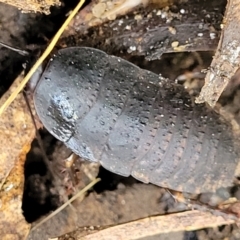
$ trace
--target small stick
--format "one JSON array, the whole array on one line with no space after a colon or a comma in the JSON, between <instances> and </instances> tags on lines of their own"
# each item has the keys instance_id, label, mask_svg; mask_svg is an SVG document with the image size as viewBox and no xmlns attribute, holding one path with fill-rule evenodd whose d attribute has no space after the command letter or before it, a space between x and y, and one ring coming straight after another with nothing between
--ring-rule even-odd
<instances>
[{"instance_id":1,"label":"small stick","mask_svg":"<svg viewBox=\"0 0 240 240\"><path fill-rule=\"evenodd\" d=\"M0 45L11 50L16 52L23 56L28 56L29 54L29 52L15 47L13 47L2 42L0 42Z\"/></svg>"},{"instance_id":2,"label":"small stick","mask_svg":"<svg viewBox=\"0 0 240 240\"><path fill-rule=\"evenodd\" d=\"M215 227L222 225L237 223L232 219L226 219L221 216L216 216L208 212L203 212L195 210L193 211L188 211L168 214L168 215L149 217L131 222L110 227L87 235L80 238L83 240L130 240L146 238L146 239L152 236L160 234L173 232L184 231L192 231L204 228ZM159 235L159 239L161 238Z\"/></svg>"}]
</instances>

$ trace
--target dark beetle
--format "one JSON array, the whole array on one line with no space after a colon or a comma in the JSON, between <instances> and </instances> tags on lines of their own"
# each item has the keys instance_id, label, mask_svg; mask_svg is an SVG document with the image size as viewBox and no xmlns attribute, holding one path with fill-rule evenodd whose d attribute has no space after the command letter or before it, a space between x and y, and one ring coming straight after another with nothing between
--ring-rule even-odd
<instances>
[{"instance_id":1,"label":"dark beetle","mask_svg":"<svg viewBox=\"0 0 240 240\"><path fill-rule=\"evenodd\" d=\"M44 126L58 139L62 141L76 154L90 161L100 161L103 167L111 171L124 176L131 175L145 183L150 182L157 185L175 190L196 193L214 191L220 187L230 186L238 172L238 162L239 154L235 150L232 129L219 118L218 114L202 105L195 105L183 87L175 84L171 84L154 73L141 69L127 61L117 57L110 56L98 49L73 47L60 50L49 63L36 88L34 98L36 110Z\"/></svg>"}]
</instances>

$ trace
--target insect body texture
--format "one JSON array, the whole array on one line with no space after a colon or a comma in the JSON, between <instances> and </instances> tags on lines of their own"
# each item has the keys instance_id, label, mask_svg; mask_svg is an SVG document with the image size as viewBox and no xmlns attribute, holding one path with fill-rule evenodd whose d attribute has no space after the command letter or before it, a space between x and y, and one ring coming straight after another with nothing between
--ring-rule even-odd
<instances>
[{"instance_id":1,"label":"insect body texture","mask_svg":"<svg viewBox=\"0 0 240 240\"><path fill-rule=\"evenodd\" d=\"M145 183L150 182L157 185L180 191L195 193L213 191L220 187L225 187L231 185L238 168L238 154L235 152L231 127L220 120L218 114L202 105L194 105L188 94L181 86L170 83L151 72L142 69L120 58L108 55L97 49L81 47L73 47L60 50L49 63L36 88L34 98L36 110L44 126L58 139L62 141L76 154L90 161L100 161L103 167L111 171L124 176L131 175Z\"/></svg>"}]
</instances>

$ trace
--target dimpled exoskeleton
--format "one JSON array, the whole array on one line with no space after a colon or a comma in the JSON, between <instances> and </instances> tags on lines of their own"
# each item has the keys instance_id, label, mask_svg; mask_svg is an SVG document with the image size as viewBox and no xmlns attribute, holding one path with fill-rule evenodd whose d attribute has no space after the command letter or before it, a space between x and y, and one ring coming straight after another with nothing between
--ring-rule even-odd
<instances>
[{"instance_id":1,"label":"dimpled exoskeleton","mask_svg":"<svg viewBox=\"0 0 240 240\"><path fill-rule=\"evenodd\" d=\"M125 176L131 175L143 182L149 182L164 187L176 190L194 193L213 191L220 187L230 186L234 179L238 165L239 156L234 147L234 140L231 128L220 119L218 114L204 105L195 105L188 94L182 86L170 83L152 72L141 69L129 62L117 57L108 55L97 49L82 47L73 47L60 50L49 63L41 77L35 91L34 99L36 110L40 119L49 132L62 141L76 154L87 160L100 162L103 167L115 173Z\"/></svg>"}]
</instances>

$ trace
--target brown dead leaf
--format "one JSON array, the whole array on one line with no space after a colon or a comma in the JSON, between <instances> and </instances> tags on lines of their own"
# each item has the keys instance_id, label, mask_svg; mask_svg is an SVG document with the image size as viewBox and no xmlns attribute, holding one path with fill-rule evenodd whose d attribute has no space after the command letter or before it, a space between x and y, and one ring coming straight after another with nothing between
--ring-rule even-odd
<instances>
[{"instance_id":1,"label":"brown dead leaf","mask_svg":"<svg viewBox=\"0 0 240 240\"><path fill-rule=\"evenodd\" d=\"M22 214L21 206L22 202L22 196L24 181L23 166L24 168L25 156L27 154L23 153L29 150L26 146L15 166L8 177L6 182L3 187L0 193L1 208L0 217L0 225L1 239L5 240L9 239L13 240L20 240L25 239L30 229L30 224L26 223L26 222Z\"/></svg>"},{"instance_id":2,"label":"brown dead leaf","mask_svg":"<svg viewBox=\"0 0 240 240\"><path fill-rule=\"evenodd\" d=\"M38 12L48 14L50 14L50 10L49 10L51 6L58 6L60 5L60 1L58 0L40 0L42 1L36 0L0 0L0 2L1 2L17 7L17 8L22 10L22 12Z\"/></svg>"},{"instance_id":3,"label":"brown dead leaf","mask_svg":"<svg viewBox=\"0 0 240 240\"><path fill-rule=\"evenodd\" d=\"M2 115L0 119L0 173L0 228L1 236L5 237L1 239L24 239L29 230L29 225L26 223L21 210L23 186L24 182L24 174L23 169L26 153L29 151L30 145L35 134L35 129L31 118L30 113L22 93L20 93L13 103ZM15 82L8 92L4 95L0 102L0 104L4 101L15 88L16 84L19 84L19 81L23 79L21 75Z\"/></svg>"}]
</instances>

